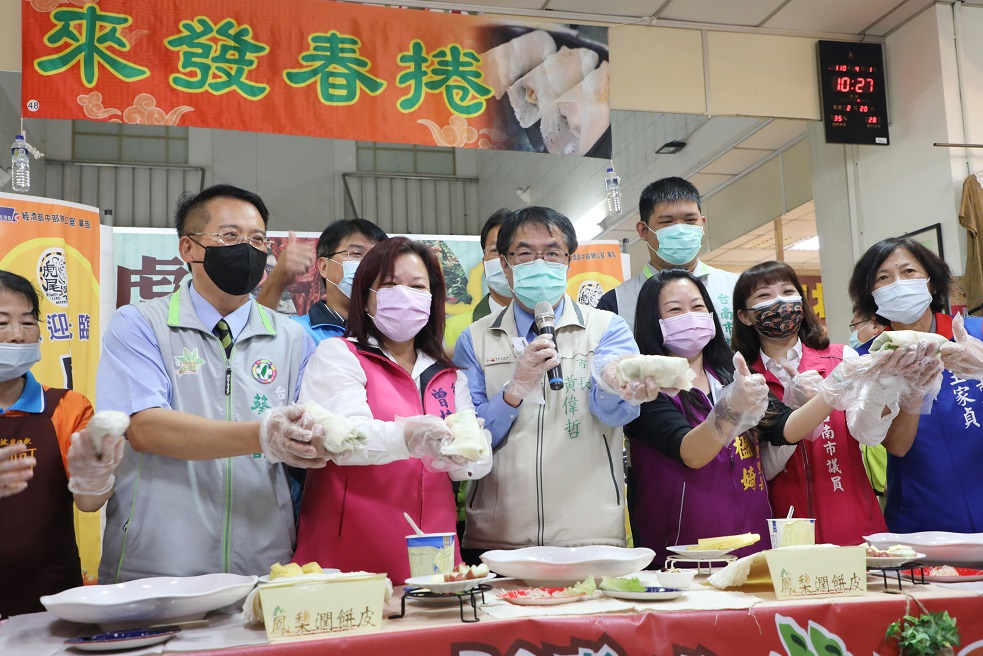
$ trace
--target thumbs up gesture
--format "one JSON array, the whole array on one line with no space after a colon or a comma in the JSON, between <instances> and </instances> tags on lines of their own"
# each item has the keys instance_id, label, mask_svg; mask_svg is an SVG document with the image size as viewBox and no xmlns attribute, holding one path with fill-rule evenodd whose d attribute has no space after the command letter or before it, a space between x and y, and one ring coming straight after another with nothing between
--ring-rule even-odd
<instances>
[{"instance_id":1,"label":"thumbs up gesture","mask_svg":"<svg viewBox=\"0 0 983 656\"><path fill-rule=\"evenodd\" d=\"M941 357L944 367L961 378L983 380L983 341L969 335L965 328L963 318L960 314L953 318L953 330L955 341L945 344L941 347Z\"/></svg>"}]
</instances>

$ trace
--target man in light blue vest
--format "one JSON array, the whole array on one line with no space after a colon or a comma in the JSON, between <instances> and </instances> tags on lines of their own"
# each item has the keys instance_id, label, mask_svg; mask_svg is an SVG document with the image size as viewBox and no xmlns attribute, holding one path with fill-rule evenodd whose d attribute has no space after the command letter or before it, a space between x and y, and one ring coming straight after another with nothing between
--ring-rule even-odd
<instances>
[{"instance_id":1,"label":"man in light blue vest","mask_svg":"<svg viewBox=\"0 0 983 656\"><path fill-rule=\"evenodd\" d=\"M299 467L322 467L327 458L314 447L321 430L294 404L301 376L314 345L300 325L253 302L249 295L263 275L269 241L266 236L269 211L258 195L229 185L216 185L183 202L177 212L180 257L191 266L192 278L170 296L120 308L109 323L97 377L97 408L123 411L132 417L124 457L117 473L115 493L108 505L99 581L109 583L154 576L187 576L219 572L263 575L275 561L290 561L295 543L294 519L284 463Z\"/></svg>"}]
</instances>

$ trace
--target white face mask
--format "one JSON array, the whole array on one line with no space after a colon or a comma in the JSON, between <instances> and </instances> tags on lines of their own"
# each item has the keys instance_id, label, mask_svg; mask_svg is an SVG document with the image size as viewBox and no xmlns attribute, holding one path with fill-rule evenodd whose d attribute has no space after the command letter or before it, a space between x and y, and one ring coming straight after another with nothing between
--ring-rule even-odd
<instances>
[{"instance_id":1,"label":"white face mask","mask_svg":"<svg viewBox=\"0 0 983 656\"><path fill-rule=\"evenodd\" d=\"M355 274L361 261L346 261L340 262L330 259L328 260L341 265L343 269L343 279L337 284L325 277L326 282L335 286L347 297L351 297L353 282Z\"/></svg>"},{"instance_id":2,"label":"white face mask","mask_svg":"<svg viewBox=\"0 0 983 656\"><path fill-rule=\"evenodd\" d=\"M485 260L483 264L486 282L490 290L508 298L512 297L512 291L508 284L507 278L499 258L489 260Z\"/></svg>"},{"instance_id":3,"label":"white face mask","mask_svg":"<svg viewBox=\"0 0 983 656\"><path fill-rule=\"evenodd\" d=\"M35 343L25 344L6 343L0 344L0 380L5 382L22 376L35 364L41 360L40 341Z\"/></svg>"},{"instance_id":4,"label":"white face mask","mask_svg":"<svg viewBox=\"0 0 983 656\"><path fill-rule=\"evenodd\" d=\"M877 314L893 322L904 324L912 324L924 315L931 304L933 299L928 287L928 279L910 279L908 280L899 280L893 283L873 291L872 295L877 307Z\"/></svg>"}]
</instances>

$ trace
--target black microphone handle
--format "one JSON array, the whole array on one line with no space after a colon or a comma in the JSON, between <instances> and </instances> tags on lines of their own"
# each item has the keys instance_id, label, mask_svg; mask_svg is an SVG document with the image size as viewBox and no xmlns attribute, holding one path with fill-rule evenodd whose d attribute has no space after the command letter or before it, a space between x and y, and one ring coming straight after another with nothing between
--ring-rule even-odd
<instances>
[{"instance_id":1,"label":"black microphone handle","mask_svg":"<svg viewBox=\"0 0 983 656\"><path fill-rule=\"evenodd\" d=\"M564 383L561 370L561 364L556 364L558 365L549 370L547 377L549 382L549 385L552 390L558 391L564 389ZM548 326L536 327L538 334L547 334L554 336L554 327L550 325Z\"/></svg>"}]
</instances>

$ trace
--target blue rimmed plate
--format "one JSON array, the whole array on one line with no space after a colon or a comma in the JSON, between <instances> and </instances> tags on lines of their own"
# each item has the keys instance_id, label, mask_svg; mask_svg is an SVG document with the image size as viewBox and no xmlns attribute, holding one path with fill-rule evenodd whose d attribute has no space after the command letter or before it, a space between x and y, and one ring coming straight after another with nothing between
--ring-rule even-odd
<instances>
[{"instance_id":1,"label":"blue rimmed plate","mask_svg":"<svg viewBox=\"0 0 983 656\"><path fill-rule=\"evenodd\" d=\"M91 636L73 638L65 641L66 645L78 650L95 652L102 651L112 651L150 646L165 642L178 633L178 629L136 629L99 634Z\"/></svg>"}]
</instances>

